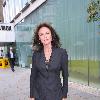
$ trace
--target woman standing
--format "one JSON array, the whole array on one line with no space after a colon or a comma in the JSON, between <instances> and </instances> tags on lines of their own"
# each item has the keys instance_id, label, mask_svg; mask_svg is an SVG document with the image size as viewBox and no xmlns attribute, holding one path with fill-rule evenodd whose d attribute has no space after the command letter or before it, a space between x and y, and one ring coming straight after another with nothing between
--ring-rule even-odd
<instances>
[{"instance_id":1,"label":"woman standing","mask_svg":"<svg viewBox=\"0 0 100 100\"><path fill-rule=\"evenodd\" d=\"M33 46L38 47L34 51L32 59L32 66L30 78L30 99L33 100L67 100L68 86L68 57L67 53L65 49L60 48L60 43L59 38L56 32L53 27L46 23L41 23L36 29L34 36L33 42ZM63 84L61 84L60 73L61 70L62 72L63 80Z\"/></svg>"}]
</instances>

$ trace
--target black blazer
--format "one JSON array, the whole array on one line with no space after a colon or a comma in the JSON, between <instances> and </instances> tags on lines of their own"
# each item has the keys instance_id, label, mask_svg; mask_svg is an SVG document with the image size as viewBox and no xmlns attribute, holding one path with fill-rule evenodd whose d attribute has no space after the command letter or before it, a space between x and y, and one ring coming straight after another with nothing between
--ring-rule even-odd
<instances>
[{"instance_id":1,"label":"black blazer","mask_svg":"<svg viewBox=\"0 0 100 100\"><path fill-rule=\"evenodd\" d=\"M11 58L10 50L7 54L7 57L10 58ZM13 58L15 58L15 53L13 51Z\"/></svg>"},{"instance_id":2,"label":"black blazer","mask_svg":"<svg viewBox=\"0 0 100 100\"><path fill-rule=\"evenodd\" d=\"M45 56L43 50L40 52L35 52L33 53L32 62L32 66L30 78L30 97L39 98L35 100L60 100L64 97L67 97L68 87L68 56L66 50L61 48L53 48L49 63L47 65L45 62ZM61 84L60 73L61 69L62 70L63 80L63 84Z\"/></svg>"}]
</instances>

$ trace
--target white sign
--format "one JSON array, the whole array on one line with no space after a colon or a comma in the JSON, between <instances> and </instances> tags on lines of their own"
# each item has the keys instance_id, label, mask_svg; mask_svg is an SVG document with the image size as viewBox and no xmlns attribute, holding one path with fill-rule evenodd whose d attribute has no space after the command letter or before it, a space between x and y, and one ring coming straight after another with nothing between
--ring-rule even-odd
<instances>
[{"instance_id":1,"label":"white sign","mask_svg":"<svg viewBox=\"0 0 100 100\"><path fill-rule=\"evenodd\" d=\"M10 23L8 24L0 24L0 42L15 42L15 38L14 25Z\"/></svg>"}]
</instances>

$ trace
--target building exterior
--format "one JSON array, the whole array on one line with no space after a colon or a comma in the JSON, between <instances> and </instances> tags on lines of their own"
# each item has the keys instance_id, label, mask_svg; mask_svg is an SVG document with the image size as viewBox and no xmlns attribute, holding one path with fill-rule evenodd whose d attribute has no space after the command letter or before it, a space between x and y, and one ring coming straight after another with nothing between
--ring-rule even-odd
<instances>
[{"instance_id":1,"label":"building exterior","mask_svg":"<svg viewBox=\"0 0 100 100\"><path fill-rule=\"evenodd\" d=\"M16 49L19 60L19 64L23 67L25 67L30 66L31 62L32 52L32 38L34 33L33 32L36 26L40 23L45 22L49 22L57 31L60 36L62 45L62 47L66 48L67 51L69 56L69 80L73 80L79 82L89 85L93 85L100 88L100 45L99 47L100 39L100 29L98 28L98 24L100 24L100 22L88 23L87 22L87 8L88 4L91 0L42 0L5 0L6 3L4 7L5 15L4 20L5 18L5 22L9 21L9 22L13 23L15 27L16 39ZM5 12L7 8L9 12Z\"/></svg>"},{"instance_id":2,"label":"building exterior","mask_svg":"<svg viewBox=\"0 0 100 100\"><path fill-rule=\"evenodd\" d=\"M0 0L0 22L3 22L4 21L3 14L3 0Z\"/></svg>"}]
</instances>

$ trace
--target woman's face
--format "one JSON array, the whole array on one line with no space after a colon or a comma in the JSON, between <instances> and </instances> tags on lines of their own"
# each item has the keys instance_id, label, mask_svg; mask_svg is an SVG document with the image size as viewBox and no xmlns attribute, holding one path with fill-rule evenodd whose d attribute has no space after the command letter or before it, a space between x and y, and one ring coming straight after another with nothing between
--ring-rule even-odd
<instances>
[{"instance_id":1,"label":"woman's face","mask_svg":"<svg viewBox=\"0 0 100 100\"><path fill-rule=\"evenodd\" d=\"M51 32L49 28L45 27L41 27L43 28L40 28L39 33L38 31L39 39L43 45L46 45L51 44L52 38Z\"/></svg>"}]
</instances>

